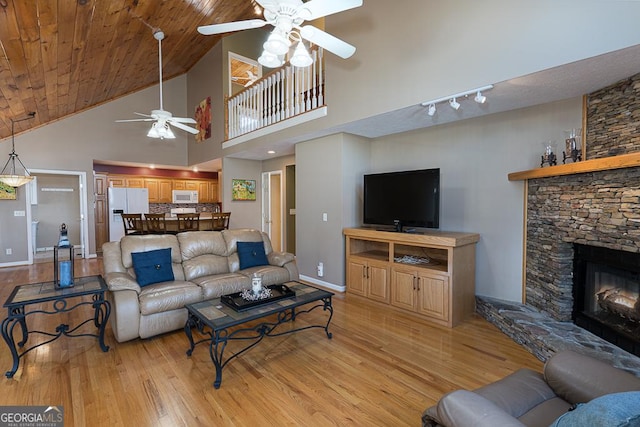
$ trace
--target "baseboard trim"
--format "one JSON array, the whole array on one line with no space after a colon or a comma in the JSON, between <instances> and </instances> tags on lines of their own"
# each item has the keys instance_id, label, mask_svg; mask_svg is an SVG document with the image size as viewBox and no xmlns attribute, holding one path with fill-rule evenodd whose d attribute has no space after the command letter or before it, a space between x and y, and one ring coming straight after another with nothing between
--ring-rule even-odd
<instances>
[{"instance_id":1,"label":"baseboard trim","mask_svg":"<svg viewBox=\"0 0 640 427\"><path fill-rule=\"evenodd\" d=\"M343 293L347 290L345 286L338 285L320 280L319 280L315 278L303 275L300 275L300 279L307 282L333 290L337 292Z\"/></svg>"}]
</instances>

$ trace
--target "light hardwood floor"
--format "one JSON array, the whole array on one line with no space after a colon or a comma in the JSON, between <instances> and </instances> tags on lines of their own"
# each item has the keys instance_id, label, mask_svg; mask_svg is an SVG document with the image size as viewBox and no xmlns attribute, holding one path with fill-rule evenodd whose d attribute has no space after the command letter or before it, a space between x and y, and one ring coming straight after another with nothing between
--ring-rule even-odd
<instances>
[{"instance_id":1,"label":"light hardwood floor","mask_svg":"<svg viewBox=\"0 0 640 427\"><path fill-rule=\"evenodd\" d=\"M334 339L329 340L321 329L313 329L286 336L267 339L225 367L220 390L212 388L215 372L205 345L197 347L191 357L186 356L187 340L182 330L145 340L117 344L108 327L106 340L111 349L103 353L94 338L63 338L32 351L20 360L20 368L13 379L1 378L0 405L63 405L66 426L316 426L419 426L421 413L444 393L459 388L472 389L496 380L523 366L541 370L543 364L478 315L452 330L432 325L354 297L337 294L333 299L334 315L330 327ZM52 279L52 264L36 264L30 267L0 268L0 300L4 302L15 285ZM29 320L30 327L53 328L62 322L71 324L88 313L75 310L63 319ZM76 276L101 273L100 259L76 261ZM309 315L297 317L296 323L320 323L327 314L317 310ZM0 369L3 374L11 365L11 354L2 342L0 353Z\"/></svg>"}]
</instances>

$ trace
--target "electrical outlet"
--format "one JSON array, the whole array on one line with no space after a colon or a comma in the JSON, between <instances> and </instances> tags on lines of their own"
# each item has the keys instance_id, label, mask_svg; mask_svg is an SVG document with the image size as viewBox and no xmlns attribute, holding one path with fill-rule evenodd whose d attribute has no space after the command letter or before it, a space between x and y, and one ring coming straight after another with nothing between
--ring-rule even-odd
<instances>
[{"instance_id":1,"label":"electrical outlet","mask_svg":"<svg viewBox=\"0 0 640 427\"><path fill-rule=\"evenodd\" d=\"M12 248L7 248L6 251L6 255L12 255Z\"/></svg>"},{"instance_id":2,"label":"electrical outlet","mask_svg":"<svg viewBox=\"0 0 640 427\"><path fill-rule=\"evenodd\" d=\"M317 274L319 277L323 277L324 273L324 267L323 262L319 262L317 268Z\"/></svg>"},{"instance_id":3,"label":"electrical outlet","mask_svg":"<svg viewBox=\"0 0 640 427\"><path fill-rule=\"evenodd\" d=\"M328 215L327 213L323 213L322 216L322 220L323 222L327 222L328 220Z\"/></svg>"}]
</instances>

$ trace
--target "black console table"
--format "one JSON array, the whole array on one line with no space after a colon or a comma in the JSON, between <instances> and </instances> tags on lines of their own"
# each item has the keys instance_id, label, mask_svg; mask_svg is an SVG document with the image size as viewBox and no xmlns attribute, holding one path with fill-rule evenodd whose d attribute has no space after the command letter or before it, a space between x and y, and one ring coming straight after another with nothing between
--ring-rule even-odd
<instances>
[{"instance_id":1,"label":"black console table","mask_svg":"<svg viewBox=\"0 0 640 427\"><path fill-rule=\"evenodd\" d=\"M110 348L104 344L105 327L110 314L110 303L105 298L106 284L101 276L89 276L80 278L75 278L73 287L61 288L56 288L53 282L18 285L12 292L3 306L7 309L8 315L2 322L2 335L10 350L13 357L13 367L5 373L7 378L12 378L18 369L20 358L30 351L55 340L61 336L76 337L89 336L98 338L99 343L103 352L107 352ZM61 324L56 327L54 332L30 330L27 325L27 317L40 314L50 315L69 312L83 305L92 305L93 312L91 317L71 328L68 324ZM50 338L24 348L30 334L42 334ZM89 321L93 323L98 330L97 334L83 333L78 330ZM22 339L17 343L14 329L19 325L22 333ZM27 306L40 304L32 310L27 312ZM69 304L70 300L78 298L74 305ZM91 302L80 297L91 296ZM46 302L52 302L51 307L47 306ZM23 349L20 353L17 348Z\"/></svg>"}]
</instances>

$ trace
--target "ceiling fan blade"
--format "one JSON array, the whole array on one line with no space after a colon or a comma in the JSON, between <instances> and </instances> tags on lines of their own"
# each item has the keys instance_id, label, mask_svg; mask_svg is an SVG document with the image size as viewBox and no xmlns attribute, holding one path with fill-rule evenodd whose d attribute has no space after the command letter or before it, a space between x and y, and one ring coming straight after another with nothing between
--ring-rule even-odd
<instances>
[{"instance_id":1,"label":"ceiling fan blade","mask_svg":"<svg viewBox=\"0 0 640 427\"><path fill-rule=\"evenodd\" d=\"M328 50L344 59L348 58L354 54L356 50L354 46L347 43L342 40L331 35L311 25L307 25L301 28L300 34L303 38Z\"/></svg>"},{"instance_id":2,"label":"ceiling fan blade","mask_svg":"<svg viewBox=\"0 0 640 427\"><path fill-rule=\"evenodd\" d=\"M194 124L198 123L192 118L191 118L172 117L171 118L167 120L181 123L187 123Z\"/></svg>"},{"instance_id":3,"label":"ceiling fan blade","mask_svg":"<svg viewBox=\"0 0 640 427\"><path fill-rule=\"evenodd\" d=\"M153 116L151 115L135 112L134 113L134 114L145 117L148 117L153 118Z\"/></svg>"},{"instance_id":4,"label":"ceiling fan blade","mask_svg":"<svg viewBox=\"0 0 640 427\"><path fill-rule=\"evenodd\" d=\"M115 122L131 122L148 121L152 121L156 120L152 118L148 118L146 119L125 119L115 120Z\"/></svg>"},{"instance_id":5,"label":"ceiling fan blade","mask_svg":"<svg viewBox=\"0 0 640 427\"><path fill-rule=\"evenodd\" d=\"M185 125L179 122L177 122L173 120L168 120L168 123L173 126L177 128L181 129L195 135L199 133L199 130L196 129Z\"/></svg>"},{"instance_id":6,"label":"ceiling fan blade","mask_svg":"<svg viewBox=\"0 0 640 427\"><path fill-rule=\"evenodd\" d=\"M254 28L259 28L267 24L267 22L261 19L254 19L250 20L246 20L227 23L207 25L198 27L198 32L204 35L208 35L219 34Z\"/></svg>"},{"instance_id":7,"label":"ceiling fan blade","mask_svg":"<svg viewBox=\"0 0 640 427\"><path fill-rule=\"evenodd\" d=\"M313 20L332 14L357 7L361 6L364 2L361 0L311 0L303 5L300 10L305 20Z\"/></svg>"}]
</instances>

